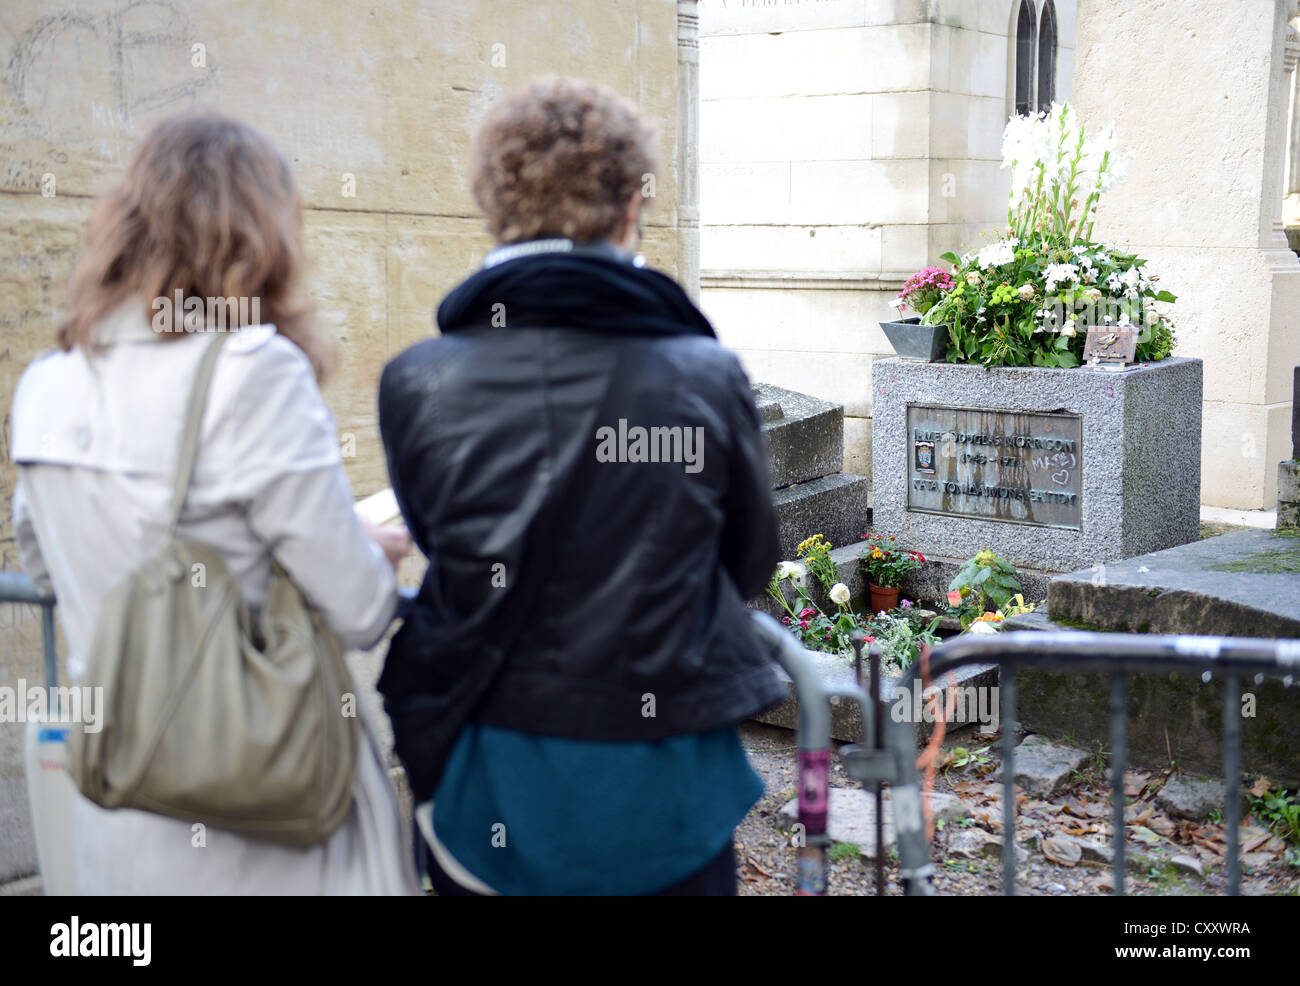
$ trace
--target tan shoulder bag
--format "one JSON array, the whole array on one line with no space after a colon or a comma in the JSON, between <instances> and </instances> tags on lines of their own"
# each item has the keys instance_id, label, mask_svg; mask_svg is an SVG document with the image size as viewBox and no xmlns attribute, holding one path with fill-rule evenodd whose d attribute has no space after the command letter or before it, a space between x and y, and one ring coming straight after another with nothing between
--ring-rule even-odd
<instances>
[{"instance_id":1,"label":"tan shoulder bag","mask_svg":"<svg viewBox=\"0 0 1300 986\"><path fill-rule=\"evenodd\" d=\"M194 466L207 390L225 333L218 333L200 362L183 426L166 546L104 599L86 664L85 686L103 686L101 730L92 734L75 728L70 732L70 774L83 795L105 808L136 808L296 847L322 843L350 812L360 730L356 714L344 715L343 700L352 690L341 643L277 563L273 563L258 633L254 633L240 587L215 548L176 536L177 525Z\"/></svg>"}]
</instances>

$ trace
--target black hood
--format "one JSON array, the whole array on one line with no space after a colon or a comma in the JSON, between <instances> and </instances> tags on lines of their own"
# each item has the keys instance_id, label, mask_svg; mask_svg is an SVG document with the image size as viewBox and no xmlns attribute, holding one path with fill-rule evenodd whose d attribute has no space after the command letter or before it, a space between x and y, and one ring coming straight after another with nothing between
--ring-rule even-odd
<instances>
[{"instance_id":1,"label":"black hood","mask_svg":"<svg viewBox=\"0 0 1300 986\"><path fill-rule=\"evenodd\" d=\"M549 253L507 261L474 274L450 292L437 309L437 323L443 334L493 326L494 316L504 311L505 323L508 328L566 328L610 334L671 335L693 334L715 337L713 327L676 282L663 273L605 257L564 253Z\"/></svg>"}]
</instances>

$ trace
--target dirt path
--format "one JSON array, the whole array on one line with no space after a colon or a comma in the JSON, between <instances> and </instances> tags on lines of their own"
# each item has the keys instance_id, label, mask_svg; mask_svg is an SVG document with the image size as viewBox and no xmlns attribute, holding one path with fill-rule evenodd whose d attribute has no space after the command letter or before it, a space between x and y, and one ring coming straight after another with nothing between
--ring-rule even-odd
<instances>
[{"instance_id":1,"label":"dirt path","mask_svg":"<svg viewBox=\"0 0 1300 986\"><path fill-rule=\"evenodd\" d=\"M1044 855L1044 842L1060 835L1108 846L1110 839L1109 799L1101 763L1081 770L1074 781L1047 801L1022 798L1018 807L1017 837L1026 850L1018 875L1024 895L1111 895L1111 867L1106 861L1082 859L1074 865L1060 865ZM794 890L795 851L776 822L781 809L796 793L796 756L794 732L753 722L741 727L742 740L752 763L764 780L767 792L738 828L736 846L741 895L791 895ZM1215 853L1222 845L1222 826L1173 820L1161 813L1137 785L1151 777L1150 773L1133 773L1134 806L1127 851L1143 860L1140 866L1130 866L1125 890L1135 895L1224 894L1225 878ZM935 886L942 895L1001 895L1001 861L999 855L959 858L948 852L948 843L960 829L977 828L1000 835L1000 783L990 778L998 762L992 747L986 764L939 774L934 790L956 793L972 807L971 814L935 833L932 855L936 863ZM1300 895L1300 869L1285 864L1282 845L1247 817L1242 828L1243 849L1253 852L1254 864L1243 867L1242 892L1249 895ZM842 845L828 865L828 891L834 895L874 895L875 865ZM944 749L987 745L969 726L944 739ZM1204 858L1202 878L1169 862L1178 855ZM855 787L836 756L831 771L831 787ZM901 894L896 867L891 860L886 867L889 894ZM1160 843L1144 844L1133 839L1137 828L1160 837ZM1050 841L1045 848L1052 853L1058 843Z\"/></svg>"}]
</instances>

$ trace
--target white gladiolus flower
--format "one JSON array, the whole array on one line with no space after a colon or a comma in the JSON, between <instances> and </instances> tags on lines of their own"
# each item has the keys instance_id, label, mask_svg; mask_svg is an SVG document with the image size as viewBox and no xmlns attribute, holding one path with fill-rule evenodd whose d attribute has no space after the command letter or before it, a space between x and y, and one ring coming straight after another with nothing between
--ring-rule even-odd
<instances>
[{"instance_id":1,"label":"white gladiolus flower","mask_svg":"<svg viewBox=\"0 0 1300 986\"><path fill-rule=\"evenodd\" d=\"M979 275L973 271L968 271L965 277L968 284L975 287L979 282Z\"/></svg>"},{"instance_id":2,"label":"white gladiolus flower","mask_svg":"<svg viewBox=\"0 0 1300 986\"><path fill-rule=\"evenodd\" d=\"M998 631L987 621L980 621L971 624L967 632L974 634L996 634Z\"/></svg>"},{"instance_id":3,"label":"white gladiolus flower","mask_svg":"<svg viewBox=\"0 0 1300 986\"><path fill-rule=\"evenodd\" d=\"M1060 331L1060 335L1067 337L1074 337L1076 334L1076 324L1074 319L1068 319L1063 325Z\"/></svg>"},{"instance_id":4,"label":"white gladiolus flower","mask_svg":"<svg viewBox=\"0 0 1300 986\"><path fill-rule=\"evenodd\" d=\"M1129 315L1126 313L1121 313L1117 322L1118 327L1130 327L1132 324Z\"/></svg>"},{"instance_id":5,"label":"white gladiolus flower","mask_svg":"<svg viewBox=\"0 0 1300 986\"><path fill-rule=\"evenodd\" d=\"M1137 270L1131 265L1122 276L1122 282L1130 288L1136 288L1140 282L1141 276Z\"/></svg>"},{"instance_id":6,"label":"white gladiolus flower","mask_svg":"<svg viewBox=\"0 0 1300 986\"><path fill-rule=\"evenodd\" d=\"M847 586L842 583L836 583L831 589L829 593L829 598L835 603L840 606L847 605L850 599L850 592Z\"/></svg>"}]
</instances>

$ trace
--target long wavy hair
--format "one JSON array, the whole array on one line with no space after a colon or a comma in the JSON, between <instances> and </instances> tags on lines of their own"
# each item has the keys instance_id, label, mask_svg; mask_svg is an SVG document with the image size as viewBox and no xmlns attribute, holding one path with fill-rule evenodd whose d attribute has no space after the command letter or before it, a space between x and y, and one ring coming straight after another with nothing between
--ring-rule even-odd
<instances>
[{"instance_id":1,"label":"long wavy hair","mask_svg":"<svg viewBox=\"0 0 1300 986\"><path fill-rule=\"evenodd\" d=\"M173 116L156 124L136 148L121 181L100 200L89 226L85 249L74 272L67 310L57 327L57 342L63 349L95 347L95 327L119 307L138 300L143 317L150 318L179 293L184 298L255 299L259 322L271 323L309 357L319 381L333 364L333 341L312 326L312 306L301 287L304 262L301 201L288 164L268 139L246 124L212 113ZM163 340L186 334L175 327L158 333Z\"/></svg>"}]
</instances>

